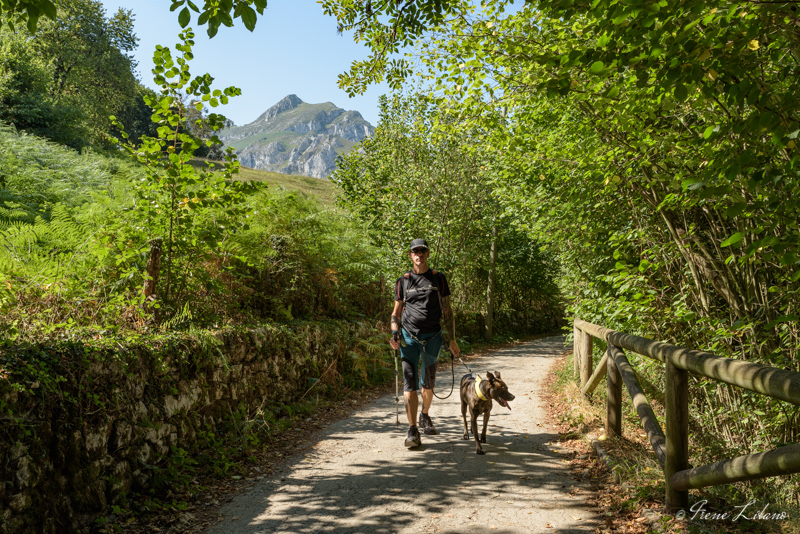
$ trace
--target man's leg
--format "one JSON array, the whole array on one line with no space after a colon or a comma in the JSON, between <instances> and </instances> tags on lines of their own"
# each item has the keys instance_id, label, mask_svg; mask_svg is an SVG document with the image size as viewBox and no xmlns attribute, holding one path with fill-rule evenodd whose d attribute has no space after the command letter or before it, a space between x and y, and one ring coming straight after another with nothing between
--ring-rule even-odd
<instances>
[{"instance_id":1,"label":"man's leg","mask_svg":"<svg viewBox=\"0 0 800 534\"><path fill-rule=\"evenodd\" d=\"M407 408L407 415L409 426L417 426L418 395L418 391L404 391L404 396ZM424 405L424 394L425 390L423 390L423 407ZM430 400L427 405L430 406Z\"/></svg>"},{"instance_id":2,"label":"man's leg","mask_svg":"<svg viewBox=\"0 0 800 534\"><path fill-rule=\"evenodd\" d=\"M417 366L403 357L402 362L404 381L404 399L407 417L409 424L409 431L404 443L407 448L417 447L421 445L421 439L417 423L418 398L417 385L418 379Z\"/></svg>"},{"instance_id":3,"label":"man's leg","mask_svg":"<svg viewBox=\"0 0 800 534\"><path fill-rule=\"evenodd\" d=\"M422 413L428 414L430 408L432 403L434 390L423 387L421 392L422 400Z\"/></svg>"},{"instance_id":4,"label":"man's leg","mask_svg":"<svg viewBox=\"0 0 800 534\"><path fill-rule=\"evenodd\" d=\"M419 428L427 435L434 435L438 433L432 420L429 415L429 411L431 407L434 394L435 382L435 377L437 368L437 364L435 363L427 368L421 390L422 400L422 410L419 419Z\"/></svg>"}]
</instances>

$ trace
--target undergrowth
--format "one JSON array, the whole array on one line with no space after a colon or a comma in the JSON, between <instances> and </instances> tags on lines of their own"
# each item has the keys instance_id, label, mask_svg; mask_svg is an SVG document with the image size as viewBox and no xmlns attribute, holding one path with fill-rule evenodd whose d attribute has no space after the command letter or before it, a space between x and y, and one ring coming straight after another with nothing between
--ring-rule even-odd
<instances>
[{"instance_id":1,"label":"undergrowth","mask_svg":"<svg viewBox=\"0 0 800 534\"><path fill-rule=\"evenodd\" d=\"M607 396L605 380L594 390L589 401L583 401L578 381L574 376L572 355L568 355L555 369L554 394L563 400L564 409L560 414L560 422L569 427L569 434L587 439L598 439L607 455L613 483L617 485L616 504L620 509L633 510L655 505L662 511L664 506L665 485L663 472L654 454L627 392L623 385L623 407L622 436L608 435L605 427ZM800 508L793 501L797 496L788 489L799 485L798 475L792 475L692 490L689 495L690 509L685 511L680 522L663 515L659 524L651 525L655 532L723 533L735 532L771 533L775 532L800 533ZM690 432L690 463L697 466L734 457L721 438L709 431L698 436L696 425ZM664 428L663 395L652 391L652 384L647 385L638 366L640 361L629 356L662 428ZM700 447L715 442L717 456L712 460L707 460L708 452ZM783 519L759 520L756 515L761 511ZM598 363L602 346L595 351L594 366ZM741 512L738 520L732 519Z\"/></svg>"}]
</instances>

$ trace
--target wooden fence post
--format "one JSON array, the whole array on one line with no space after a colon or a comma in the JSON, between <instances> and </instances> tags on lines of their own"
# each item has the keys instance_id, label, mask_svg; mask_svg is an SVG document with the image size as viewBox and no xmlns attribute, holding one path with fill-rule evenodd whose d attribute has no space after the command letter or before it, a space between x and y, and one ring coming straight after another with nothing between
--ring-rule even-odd
<instances>
[{"instance_id":1,"label":"wooden fence post","mask_svg":"<svg viewBox=\"0 0 800 534\"><path fill-rule=\"evenodd\" d=\"M591 334L582 331L581 356L580 379L581 388L583 388L589 380L592 374L592 352L593 338ZM588 399L588 395L584 394L584 399Z\"/></svg>"},{"instance_id":2,"label":"wooden fence post","mask_svg":"<svg viewBox=\"0 0 800 534\"><path fill-rule=\"evenodd\" d=\"M608 435L622 436L622 431L621 427L622 419L622 378L614 358L611 354L610 347L607 350L607 374L606 378L607 382L607 414L606 431Z\"/></svg>"},{"instance_id":3,"label":"wooden fence post","mask_svg":"<svg viewBox=\"0 0 800 534\"><path fill-rule=\"evenodd\" d=\"M664 468L666 483L666 506L667 512L675 512L679 510L688 508L688 491L680 491L673 488L671 478L675 473L689 468L688 425L688 371L677 368L673 363L671 354L667 357L666 366L665 419L666 449L666 460Z\"/></svg>"}]
</instances>

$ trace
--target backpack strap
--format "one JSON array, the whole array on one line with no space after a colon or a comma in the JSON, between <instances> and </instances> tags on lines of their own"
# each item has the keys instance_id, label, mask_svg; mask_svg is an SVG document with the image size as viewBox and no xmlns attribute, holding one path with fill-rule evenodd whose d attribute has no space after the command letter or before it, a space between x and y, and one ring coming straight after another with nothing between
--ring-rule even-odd
<instances>
[{"instance_id":1,"label":"backpack strap","mask_svg":"<svg viewBox=\"0 0 800 534\"><path fill-rule=\"evenodd\" d=\"M433 288L436 290L440 306L440 311L444 312L442 297L443 288L439 286L441 281L437 271L431 269L433 277ZM403 276L403 300L404 306L407 299L408 293L408 289L410 281L410 277L411 271L407 271Z\"/></svg>"}]
</instances>

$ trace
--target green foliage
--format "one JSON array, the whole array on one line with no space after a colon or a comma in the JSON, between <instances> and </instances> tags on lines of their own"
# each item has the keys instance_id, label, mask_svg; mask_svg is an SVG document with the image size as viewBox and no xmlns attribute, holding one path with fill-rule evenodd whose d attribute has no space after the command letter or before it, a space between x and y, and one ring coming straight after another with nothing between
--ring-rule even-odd
<instances>
[{"instance_id":1,"label":"green foliage","mask_svg":"<svg viewBox=\"0 0 800 534\"><path fill-rule=\"evenodd\" d=\"M374 136L365 140L359 148L341 159L331 179L339 187L338 203L366 223L374 240L382 248L387 276L393 280L408 266L407 245L414 237L425 236L433 249L432 264L448 275L457 307L462 311L483 312L485 306L491 241L497 239L500 251L497 263L497 309L521 310L556 307L558 291L554 282L559 267L538 250L537 244L513 227L513 217L504 215L493 196L492 175L494 168L492 157L482 150L482 138L479 131L469 131L464 124L448 122L434 98L416 94L410 97L381 98L381 119Z\"/></svg>"},{"instance_id":2,"label":"green foliage","mask_svg":"<svg viewBox=\"0 0 800 534\"><path fill-rule=\"evenodd\" d=\"M378 83L387 78L392 89L397 90L411 71L410 63L402 58L389 58L402 48L414 44L424 33L427 29L445 23L448 17L458 13L461 2L457 0L439 0L419 2L363 2L351 0L321 0L324 13L337 19L339 32L353 31L353 39L357 42L364 42L371 52L367 60L353 62L349 72L339 75L339 86L351 96L364 92L370 83Z\"/></svg>"},{"instance_id":3,"label":"green foliage","mask_svg":"<svg viewBox=\"0 0 800 534\"><path fill-rule=\"evenodd\" d=\"M72 337L123 335L125 331L183 330L232 322L287 321L302 318L377 316L384 312L380 290L378 254L367 242L366 231L350 217L323 204L306 194L277 187L249 193L240 208L248 214L217 248L200 242L195 248L175 248L175 265L183 270L174 278L181 282L171 303L162 302L156 319L140 306L149 253L147 229L158 228L147 220L148 213L135 209L142 193L136 187L147 180L141 167L116 157L77 153L7 127L0 129L0 305L0 328L5 338L25 340L67 336ZM216 205L192 210L191 233L215 236L227 214L224 206ZM299 178L283 177L288 187L307 187ZM247 178L262 181L262 175L251 170ZM164 292L164 276L156 286L158 296Z\"/></svg>"},{"instance_id":4,"label":"green foliage","mask_svg":"<svg viewBox=\"0 0 800 534\"><path fill-rule=\"evenodd\" d=\"M368 244L366 234L360 223L350 216L322 207L317 200L282 188L257 193L249 200L253 211L250 221L250 229L233 237L230 247L247 256L232 272L238 277L238 298L241 304L264 318L289 320L300 317L328 316L341 318L356 315L375 316L383 311L379 284L380 256L378 250Z\"/></svg>"},{"instance_id":5,"label":"green foliage","mask_svg":"<svg viewBox=\"0 0 800 534\"><path fill-rule=\"evenodd\" d=\"M417 33L417 75L447 100L447 107L472 127L486 132L487 150L496 155L498 199L533 236L548 243L564 270L560 285L572 301L571 314L612 328L783 368L798 369L800 254L799 148L800 116L797 79L797 8L792 4L692 0L674 5L665 1L640 2L541 0L507 11L511 1L491 0L482 3L446 2L449 10L460 14L445 21L422 22L428 33ZM797 411L764 398L711 386L692 410L709 415L702 426L716 429L736 454L798 440L800 433ZM379 35L383 27L366 5L334 0L341 22L356 24L362 35ZM403 40L401 31L386 41L365 41L375 55ZM415 2L417 9L433 9L440 1ZM704 450L715 450L710 438L702 436ZM508 121L497 122L500 109L508 109ZM395 70L395 75L408 78L412 72ZM356 79L347 81L356 91L361 87ZM365 68L361 79L372 79ZM766 414L756 421L750 414Z\"/></svg>"},{"instance_id":6,"label":"green foliage","mask_svg":"<svg viewBox=\"0 0 800 534\"><path fill-rule=\"evenodd\" d=\"M188 258L208 257L237 229L247 230L245 202L247 193L254 190L258 185L235 180L231 177L238 171L238 163L229 147L221 172L208 172L206 168L198 169L190 162L201 143L183 128L188 114L183 101L183 93L197 100L198 112L202 107L201 102L207 102L213 107L227 103L228 98L241 93L237 88L211 89L213 78L207 74L192 79L187 63L192 59L193 33L186 29L180 36L181 42L175 46L183 55L174 59L169 48L157 46L154 56L154 80L163 87L161 98L145 95L145 102L153 109L152 121L158 125L157 137L141 136L139 144L127 143L124 148L144 166L147 179L137 185L137 213L148 225L142 229L147 241L162 240L166 251L165 302L174 304L173 284L181 291L185 291L190 278L199 274L189 267ZM204 118L196 118L195 122L205 124L214 132L225 124L225 118L217 113ZM115 122L123 138L129 137L121 123ZM219 139L213 135L205 144L219 144ZM214 217L215 225L207 224L207 217Z\"/></svg>"},{"instance_id":7,"label":"green foliage","mask_svg":"<svg viewBox=\"0 0 800 534\"><path fill-rule=\"evenodd\" d=\"M135 78L135 63L129 54L135 48L137 40L133 32L133 18L130 11L121 10L108 18L100 0L59 0L57 16L43 21L36 32L17 31L0 26L0 119L22 129L78 149L89 145L104 147L111 124L108 116L134 106L139 85Z\"/></svg>"},{"instance_id":8,"label":"green foliage","mask_svg":"<svg viewBox=\"0 0 800 534\"><path fill-rule=\"evenodd\" d=\"M191 21L191 10L199 14L197 21L198 26L208 25L207 33L209 37L214 37L220 25L231 27L234 23L234 19L241 18L244 25L250 31L254 30L258 15L263 15L268 0L204 0L202 10L190 0L173 0L170 10L175 11L182 7L178 15L178 20L182 28L186 28Z\"/></svg>"},{"instance_id":9,"label":"green foliage","mask_svg":"<svg viewBox=\"0 0 800 534\"><path fill-rule=\"evenodd\" d=\"M37 28L38 21L43 15L53 19L57 17L56 6L52 0L0 0L0 24L5 24L13 31L16 24L25 24L29 32L34 33Z\"/></svg>"},{"instance_id":10,"label":"green foliage","mask_svg":"<svg viewBox=\"0 0 800 534\"><path fill-rule=\"evenodd\" d=\"M0 121L14 124L17 128L47 137L57 142L75 147L85 144L87 133L81 123L81 112L77 107L69 103L59 103L52 93L53 68L49 61L36 50L34 42L25 34L15 33L6 28L0 27Z\"/></svg>"},{"instance_id":11,"label":"green foliage","mask_svg":"<svg viewBox=\"0 0 800 534\"><path fill-rule=\"evenodd\" d=\"M117 112L136 95L138 85L134 72L136 66L130 54L136 47L137 39L133 31L133 17L130 10L120 10L108 18L101 2L97 0L58 0L58 20L44 20L33 37L32 42L39 55L47 60L52 70L51 94L59 106L71 106L80 110L82 116L82 125L89 133L89 139L84 140L95 145L101 144L111 125L109 116Z\"/></svg>"}]
</instances>

